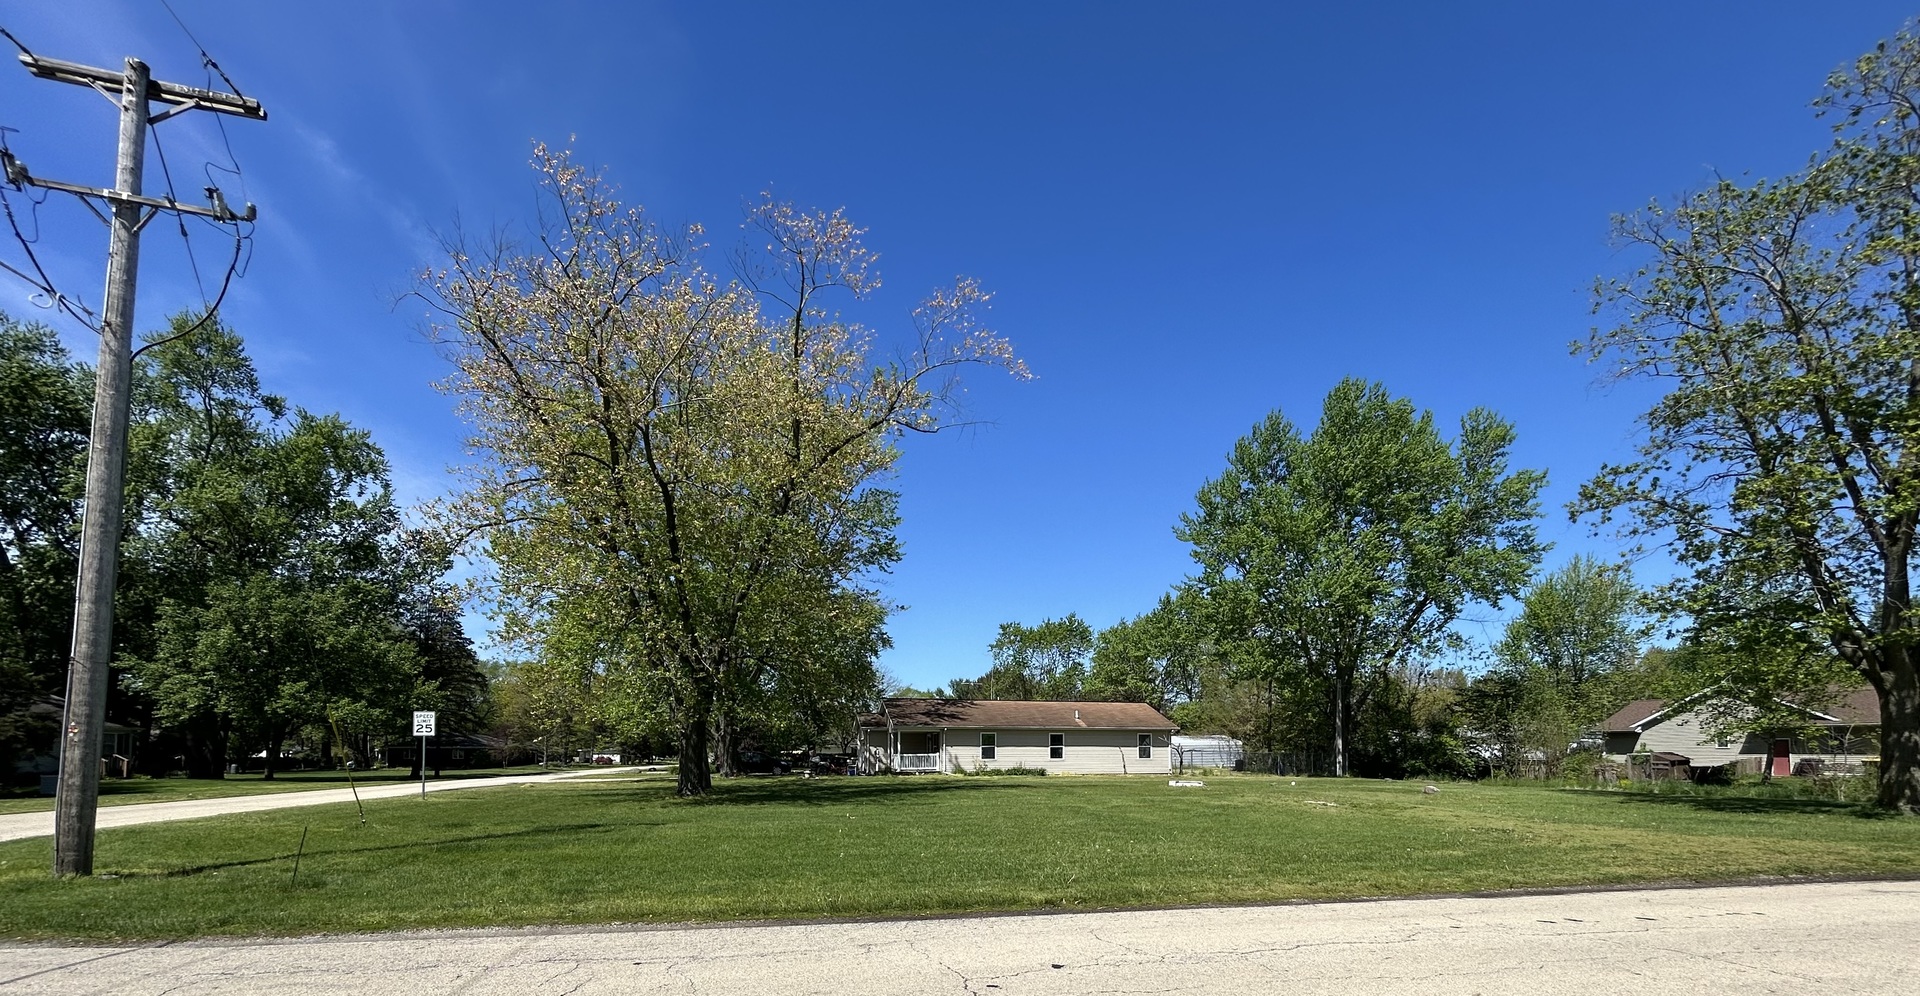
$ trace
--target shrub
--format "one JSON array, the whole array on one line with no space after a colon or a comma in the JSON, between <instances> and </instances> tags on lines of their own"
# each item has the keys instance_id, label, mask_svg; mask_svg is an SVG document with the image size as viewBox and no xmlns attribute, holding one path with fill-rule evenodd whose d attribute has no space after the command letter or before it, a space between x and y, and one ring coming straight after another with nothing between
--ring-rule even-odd
<instances>
[{"instance_id":1,"label":"shrub","mask_svg":"<svg viewBox=\"0 0 1920 996\"><path fill-rule=\"evenodd\" d=\"M1604 755L1597 751L1584 750L1568 753L1560 765L1560 780L1565 784L1587 785L1600 782L1599 770L1603 764L1607 763Z\"/></svg>"},{"instance_id":2,"label":"shrub","mask_svg":"<svg viewBox=\"0 0 1920 996\"><path fill-rule=\"evenodd\" d=\"M1812 800L1848 803L1866 803L1873 799L1878 786L1872 778L1855 775L1838 775L1763 778L1758 775L1736 775L1727 782L1703 783L1678 779L1657 779L1650 781L1630 782L1623 778L1619 787L1635 793L1703 798L1739 798L1781 800Z\"/></svg>"},{"instance_id":3,"label":"shrub","mask_svg":"<svg viewBox=\"0 0 1920 996\"><path fill-rule=\"evenodd\" d=\"M1047 769L1021 766L987 767L982 764L977 764L972 770L960 769L960 773L970 776L1044 776L1048 774Z\"/></svg>"}]
</instances>

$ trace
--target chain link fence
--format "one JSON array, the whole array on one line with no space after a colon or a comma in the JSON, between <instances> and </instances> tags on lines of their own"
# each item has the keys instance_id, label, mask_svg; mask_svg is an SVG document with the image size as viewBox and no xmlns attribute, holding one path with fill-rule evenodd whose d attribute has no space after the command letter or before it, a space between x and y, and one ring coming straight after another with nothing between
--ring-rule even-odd
<instances>
[{"instance_id":1,"label":"chain link fence","mask_svg":"<svg viewBox=\"0 0 1920 996\"><path fill-rule=\"evenodd\" d=\"M1333 770L1331 751L1268 751L1235 749L1229 753L1215 747L1193 749L1175 749L1172 756L1173 772L1178 775L1189 775L1220 771L1234 771L1276 775L1313 776L1331 775Z\"/></svg>"}]
</instances>

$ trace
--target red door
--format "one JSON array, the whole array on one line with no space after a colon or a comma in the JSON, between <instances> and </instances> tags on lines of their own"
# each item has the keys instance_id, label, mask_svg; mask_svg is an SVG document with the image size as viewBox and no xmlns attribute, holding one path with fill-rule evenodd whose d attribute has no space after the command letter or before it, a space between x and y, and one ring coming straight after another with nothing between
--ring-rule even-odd
<instances>
[{"instance_id":1,"label":"red door","mask_svg":"<svg viewBox=\"0 0 1920 996\"><path fill-rule=\"evenodd\" d=\"M1773 740L1771 754L1771 775L1776 776L1791 776L1790 740L1782 738Z\"/></svg>"}]
</instances>

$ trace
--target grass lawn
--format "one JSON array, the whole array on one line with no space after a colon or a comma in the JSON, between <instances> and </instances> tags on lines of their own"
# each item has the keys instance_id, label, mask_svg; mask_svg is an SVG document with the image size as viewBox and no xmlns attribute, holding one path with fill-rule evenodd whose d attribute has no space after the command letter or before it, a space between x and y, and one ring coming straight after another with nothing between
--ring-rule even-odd
<instances>
[{"instance_id":1,"label":"grass lawn","mask_svg":"<svg viewBox=\"0 0 1920 996\"><path fill-rule=\"evenodd\" d=\"M457 926L830 917L1248 902L1781 875L1920 875L1920 820L1874 817L1853 806L1805 800L1588 791L1527 786L1450 784L1430 797L1415 783L1222 777L1199 789L1173 789L1161 779L1111 777L746 779L718 785L710 801L676 801L669 776L514 786L370 803L368 826L359 825L349 804L102 831L94 879L53 881L47 839L0 844L0 936L114 939L352 931ZM290 873L303 826L311 829L296 885Z\"/></svg>"},{"instance_id":2,"label":"grass lawn","mask_svg":"<svg viewBox=\"0 0 1920 996\"><path fill-rule=\"evenodd\" d=\"M100 804L104 806L180 801L277 792L349 787L345 771L314 770L279 772L273 780L264 780L258 773L229 775L221 779L158 778L102 779L100 785ZM0 814L53 810L54 798L40 795L34 789L7 793L0 790ZM361 788L418 779L405 769L378 769L353 772L353 782ZM536 774L554 770L537 766L445 771L439 780L481 778L509 774Z\"/></svg>"}]
</instances>

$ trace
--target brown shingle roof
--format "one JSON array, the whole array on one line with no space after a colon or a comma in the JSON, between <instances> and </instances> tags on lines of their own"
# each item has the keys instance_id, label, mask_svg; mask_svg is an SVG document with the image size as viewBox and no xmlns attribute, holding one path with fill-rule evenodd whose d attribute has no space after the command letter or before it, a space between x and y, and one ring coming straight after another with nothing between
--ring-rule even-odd
<instances>
[{"instance_id":1,"label":"brown shingle roof","mask_svg":"<svg viewBox=\"0 0 1920 996\"><path fill-rule=\"evenodd\" d=\"M1860 725L1878 725L1881 721L1879 696L1870 686L1850 692L1844 697L1828 705L1818 707L1818 711L1834 717L1845 723Z\"/></svg>"},{"instance_id":2,"label":"brown shingle roof","mask_svg":"<svg viewBox=\"0 0 1920 996\"><path fill-rule=\"evenodd\" d=\"M901 698L885 700L884 713L896 726L919 727L957 727L1055 729L1114 729L1169 730L1177 728L1170 720L1145 703L1103 702L975 700Z\"/></svg>"},{"instance_id":3,"label":"brown shingle roof","mask_svg":"<svg viewBox=\"0 0 1920 996\"><path fill-rule=\"evenodd\" d=\"M1630 702L1604 721L1602 725L1603 732L1633 732L1636 725L1665 708L1666 702L1660 699L1640 699Z\"/></svg>"},{"instance_id":4,"label":"brown shingle roof","mask_svg":"<svg viewBox=\"0 0 1920 996\"><path fill-rule=\"evenodd\" d=\"M1879 697L1874 690L1869 687L1849 692L1839 699L1819 706L1811 707L1810 711L1835 718L1843 723L1855 725L1878 725L1880 721ZM1629 703L1603 722L1602 732L1635 732L1638 725L1667 708L1668 702L1660 699L1639 699ZM1693 700L1683 700L1682 706Z\"/></svg>"}]
</instances>

